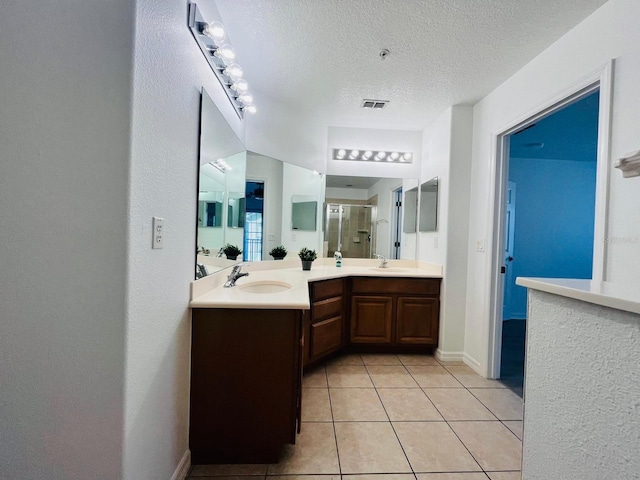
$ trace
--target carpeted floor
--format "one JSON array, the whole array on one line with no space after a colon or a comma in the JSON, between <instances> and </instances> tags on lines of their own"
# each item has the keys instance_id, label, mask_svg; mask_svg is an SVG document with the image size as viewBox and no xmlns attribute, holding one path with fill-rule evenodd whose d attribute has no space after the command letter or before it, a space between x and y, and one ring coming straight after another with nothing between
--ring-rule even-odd
<instances>
[{"instance_id":1,"label":"carpeted floor","mask_svg":"<svg viewBox=\"0 0 640 480\"><path fill-rule=\"evenodd\" d=\"M501 374L500 381L515 393L521 397L523 392L524 365L525 347L526 321L522 320L507 320L503 322L502 339Z\"/></svg>"}]
</instances>

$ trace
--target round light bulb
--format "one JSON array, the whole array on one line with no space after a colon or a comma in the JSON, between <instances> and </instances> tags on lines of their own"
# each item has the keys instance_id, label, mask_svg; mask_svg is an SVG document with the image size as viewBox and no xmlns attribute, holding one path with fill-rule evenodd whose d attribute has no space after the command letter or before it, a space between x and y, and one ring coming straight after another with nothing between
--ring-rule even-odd
<instances>
[{"instance_id":1,"label":"round light bulb","mask_svg":"<svg viewBox=\"0 0 640 480\"><path fill-rule=\"evenodd\" d=\"M373 152L371 151L365 151L362 156L363 160L367 160L372 156Z\"/></svg>"},{"instance_id":2,"label":"round light bulb","mask_svg":"<svg viewBox=\"0 0 640 480\"><path fill-rule=\"evenodd\" d=\"M398 159L400 155L399 154L398 152L392 152L390 155L391 162L392 161L394 161Z\"/></svg>"},{"instance_id":3,"label":"round light bulb","mask_svg":"<svg viewBox=\"0 0 640 480\"><path fill-rule=\"evenodd\" d=\"M252 114L256 113L257 110L255 106L253 105L248 105L243 108L244 111Z\"/></svg>"},{"instance_id":4,"label":"round light bulb","mask_svg":"<svg viewBox=\"0 0 640 480\"><path fill-rule=\"evenodd\" d=\"M246 92L241 94L238 98L243 104L248 106L249 105L253 103L253 96L250 92Z\"/></svg>"},{"instance_id":5,"label":"round light bulb","mask_svg":"<svg viewBox=\"0 0 640 480\"><path fill-rule=\"evenodd\" d=\"M339 149L336 154L336 156L339 160L340 159L344 158L346 154L346 150L342 149Z\"/></svg>"},{"instance_id":6,"label":"round light bulb","mask_svg":"<svg viewBox=\"0 0 640 480\"><path fill-rule=\"evenodd\" d=\"M243 93L247 91L248 89L248 85L247 81L243 79L239 79L231 85L232 89L239 93Z\"/></svg>"},{"instance_id":7,"label":"round light bulb","mask_svg":"<svg viewBox=\"0 0 640 480\"><path fill-rule=\"evenodd\" d=\"M349 157L352 159L356 159L358 156L360 152L357 150L352 150Z\"/></svg>"},{"instance_id":8,"label":"round light bulb","mask_svg":"<svg viewBox=\"0 0 640 480\"><path fill-rule=\"evenodd\" d=\"M233 63L225 68L223 71L223 74L229 77L234 81L236 81L240 79L243 75L243 71L240 65L236 63Z\"/></svg>"},{"instance_id":9,"label":"round light bulb","mask_svg":"<svg viewBox=\"0 0 640 480\"><path fill-rule=\"evenodd\" d=\"M226 33L223 25L219 22L213 22L204 25L203 30L202 28L202 33L217 42L224 40Z\"/></svg>"},{"instance_id":10,"label":"round light bulb","mask_svg":"<svg viewBox=\"0 0 640 480\"><path fill-rule=\"evenodd\" d=\"M404 153L403 158L406 162L407 161L411 160L412 156L412 153L408 152L406 153Z\"/></svg>"},{"instance_id":11,"label":"round light bulb","mask_svg":"<svg viewBox=\"0 0 640 480\"><path fill-rule=\"evenodd\" d=\"M377 162L378 161L383 160L386 156L386 152L380 151L376 156L375 158Z\"/></svg>"},{"instance_id":12,"label":"round light bulb","mask_svg":"<svg viewBox=\"0 0 640 480\"><path fill-rule=\"evenodd\" d=\"M233 49L230 45L226 44L222 44L215 50L214 55L222 60L226 64L231 64L235 58L235 53Z\"/></svg>"}]
</instances>

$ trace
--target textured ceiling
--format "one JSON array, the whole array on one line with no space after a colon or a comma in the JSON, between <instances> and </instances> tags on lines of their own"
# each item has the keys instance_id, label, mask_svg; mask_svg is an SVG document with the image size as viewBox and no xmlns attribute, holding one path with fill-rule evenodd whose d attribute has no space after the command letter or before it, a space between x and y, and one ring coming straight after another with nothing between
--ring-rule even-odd
<instances>
[{"instance_id":1,"label":"textured ceiling","mask_svg":"<svg viewBox=\"0 0 640 480\"><path fill-rule=\"evenodd\" d=\"M307 114L327 125L372 128L421 130L450 105L475 103L522 67L605 2L605 0L216 0L216 4L247 79L254 89L265 92L303 115ZM391 100L383 111L362 110L359 106L363 98ZM390 54L384 62L378 57L381 48L389 48ZM214 0L200 0L205 4Z\"/></svg>"}]
</instances>

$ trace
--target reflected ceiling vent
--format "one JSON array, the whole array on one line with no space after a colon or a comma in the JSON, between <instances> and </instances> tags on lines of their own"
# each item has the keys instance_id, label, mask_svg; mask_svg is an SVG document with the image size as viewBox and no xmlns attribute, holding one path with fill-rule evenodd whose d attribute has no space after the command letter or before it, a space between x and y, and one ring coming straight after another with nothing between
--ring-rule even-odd
<instances>
[{"instance_id":1,"label":"reflected ceiling vent","mask_svg":"<svg viewBox=\"0 0 640 480\"><path fill-rule=\"evenodd\" d=\"M361 104L361 108L381 109L385 107L389 102L388 100L380 100L364 99Z\"/></svg>"}]
</instances>

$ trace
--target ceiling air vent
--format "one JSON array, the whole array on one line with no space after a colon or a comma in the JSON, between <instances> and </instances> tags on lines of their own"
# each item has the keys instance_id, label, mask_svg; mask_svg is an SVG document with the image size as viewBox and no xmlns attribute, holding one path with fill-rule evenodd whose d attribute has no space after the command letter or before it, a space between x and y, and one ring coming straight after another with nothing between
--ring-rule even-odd
<instances>
[{"instance_id":1,"label":"ceiling air vent","mask_svg":"<svg viewBox=\"0 0 640 480\"><path fill-rule=\"evenodd\" d=\"M361 107L364 108L381 109L385 107L389 102L388 100L380 100L364 99L361 104Z\"/></svg>"}]
</instances>

